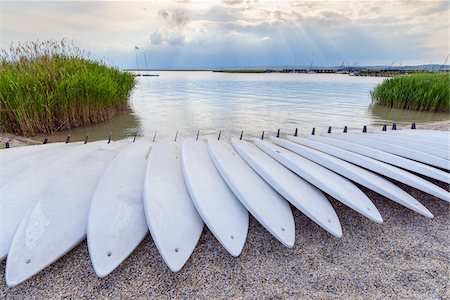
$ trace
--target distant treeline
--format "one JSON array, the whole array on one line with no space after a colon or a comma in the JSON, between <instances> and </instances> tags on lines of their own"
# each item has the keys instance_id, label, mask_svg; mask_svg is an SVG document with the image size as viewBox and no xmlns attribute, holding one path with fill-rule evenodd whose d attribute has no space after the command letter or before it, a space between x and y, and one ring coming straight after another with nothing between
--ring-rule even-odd
<instances>
[{"instance_id":1,"label":"distant treeline","mask_svg":"<svg viewBox=\"0 0 450 300\"><path fill-rule=\"evenodd\" d=\"M235 70L213 70L213 72L228 73L269 73L276 72L273 70L269 70L245 69L237 69Z\"/></svg>"},{"instance_id":2,"label":"distant treeline","mask_svg":"<svg viewBox=\"0 0 450 300\"><path fill-rule=\"evenodd\" d=\"M57 41L33 42L11 46L9 50L1 50L0 75L0 131L24 135L33 135L39 133L49 133L62 129L86 125L110 119L115 113L126 108L129 95L135 84L134 75L109 66L103 62L89 58L86 53L67 41Z\"/></svg>"}]
</instances>

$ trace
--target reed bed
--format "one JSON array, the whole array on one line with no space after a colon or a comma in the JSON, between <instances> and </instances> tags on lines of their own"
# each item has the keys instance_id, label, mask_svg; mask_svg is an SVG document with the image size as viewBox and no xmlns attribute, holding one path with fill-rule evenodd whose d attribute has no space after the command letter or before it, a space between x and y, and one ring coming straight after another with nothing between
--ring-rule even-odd
<instances>
[{"instance_id":1,"label":"reed bed","mask_svg":"<svg viewBox=\"0 0 450 300\"><path fill-rule=\"evenodd\" d=\"M439 112L450 112L450 81L449 72L443 73L420 73L404 76L398 76L386 80L375 88L371 93L372 100L373 104L386 106L392 108L398 108L412 110Z\"/></svg>"},{"instance_id":2,"label":"reed bed","mask_svg":"<svg viewBox=\"0 0 450 300\"><path fill-rule=\"evenodd\" d=\"M126 73L101 61L90 58L90 55L66 40L58 41L29 42L24 44L12 45L9 50L1 49L0 76L0 131L23 135L33 135L39 133L51 133L61 129L65 129L92 124L110 119L115 113L126 108L128 99L135 84L135 80L132 74Z\"/></svg>"}]
</instances>

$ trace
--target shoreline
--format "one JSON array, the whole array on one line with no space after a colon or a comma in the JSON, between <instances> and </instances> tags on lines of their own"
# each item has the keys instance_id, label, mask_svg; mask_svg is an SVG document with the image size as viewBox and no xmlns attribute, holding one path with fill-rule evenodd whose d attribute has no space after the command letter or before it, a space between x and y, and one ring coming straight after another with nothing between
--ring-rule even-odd
<instances>
[{"instance_id":1,"label":"shoreline","mask_svg":"<svg viewBox=\"0 0 450 300\"><path fill-rule=\"evenodd\" d=\"M43 140L38 140L31 137L27 137L19 136L8 133L0 133L0 149L4 149L6 141L10 141L12 147L16 147L41 144ZM445 131L450 131L450 120L443 121L433 122L429 123L417 124L417 130L424 129L438 130ZM379 130L381 126L368 125L368 130ZM410 125L406 125L400 126L398 124L397 129L406 129L410 128Z\"/></svg>"}]
</instances>

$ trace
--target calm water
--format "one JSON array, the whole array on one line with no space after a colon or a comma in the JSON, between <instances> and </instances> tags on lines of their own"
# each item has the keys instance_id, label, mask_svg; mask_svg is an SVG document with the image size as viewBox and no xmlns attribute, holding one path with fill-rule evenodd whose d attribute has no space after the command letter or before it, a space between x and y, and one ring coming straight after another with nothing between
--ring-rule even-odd
<instances>
[{"instance_id":1,"label":"calm water","mask_svg":"<svg viewBox=\"0 0 450 300\"><path fill-rule=\"evenodd\" d=\"M181 136L195 135L199 129L202 135L215 134L222 130L224 135L237 134L242 130L249 135L258 135L263 131L276 131L278 127L285 132L292 131L297 127L303 132L309 132L313 126L322 131L330 125L337 130L346 125L355 128L360 128L364 125L378 125L395 122L402 124L414 122L429 122L448 119L448 114L438 114L409 112L370 107L371 101L368 92L384 79L372 77L354 77L346 75L329 74L235 74L204 72L167 72L159 71L160 77L137 77L138 82L131 98L131 112L117 117L110 122L59 133L51 139L63 139L68 132L76 139L81 139L86 133L90 133L90 139L104 139L111 131L116 139L137 132L146 136L151 136L158 130L158 136L174 136L177 130Z\"/></svg>"}]
</instances>

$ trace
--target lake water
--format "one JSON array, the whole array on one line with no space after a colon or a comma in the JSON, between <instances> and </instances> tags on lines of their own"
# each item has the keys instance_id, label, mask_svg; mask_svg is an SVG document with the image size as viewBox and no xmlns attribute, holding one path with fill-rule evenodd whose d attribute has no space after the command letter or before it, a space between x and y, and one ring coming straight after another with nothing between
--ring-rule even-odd
<instances>
[{"instance_id":1,"label":"lake water","mask_svg":"<svg viewBox=\"0 0 450 300\"><path fill-rule=\"evenodd\" d=\"M153 71L160 77L137 77L137 83L130 100L131 112L117 116L112 121L84 128L80 128L55 134L52 140L62 140L68 132L76 139L81 139L88 132L91 140L106 138L111 131L114 138L120 138L126 135L132 135L136 132L151 137L158 130L158 136L174 136L177 130L180 136L195 135L199 129L201 135L216 134L222 129L224 135L239 134L241 130L250 135L260 135L262 131L276 131L279 127L284 132L293 132L297 126L302 133L310 132L312 126L324 131L329 125L339 131L345 126L361 129L363 125L378 125L396 123L400 124L430 122L448 119L448 115L419 112L412 112L382 108L371 108L370 90L384 79L375 77L362 77L334 74L281 74L277 73L247 74L203 72L187 72Z\"/></svg>"}]
</instances>

